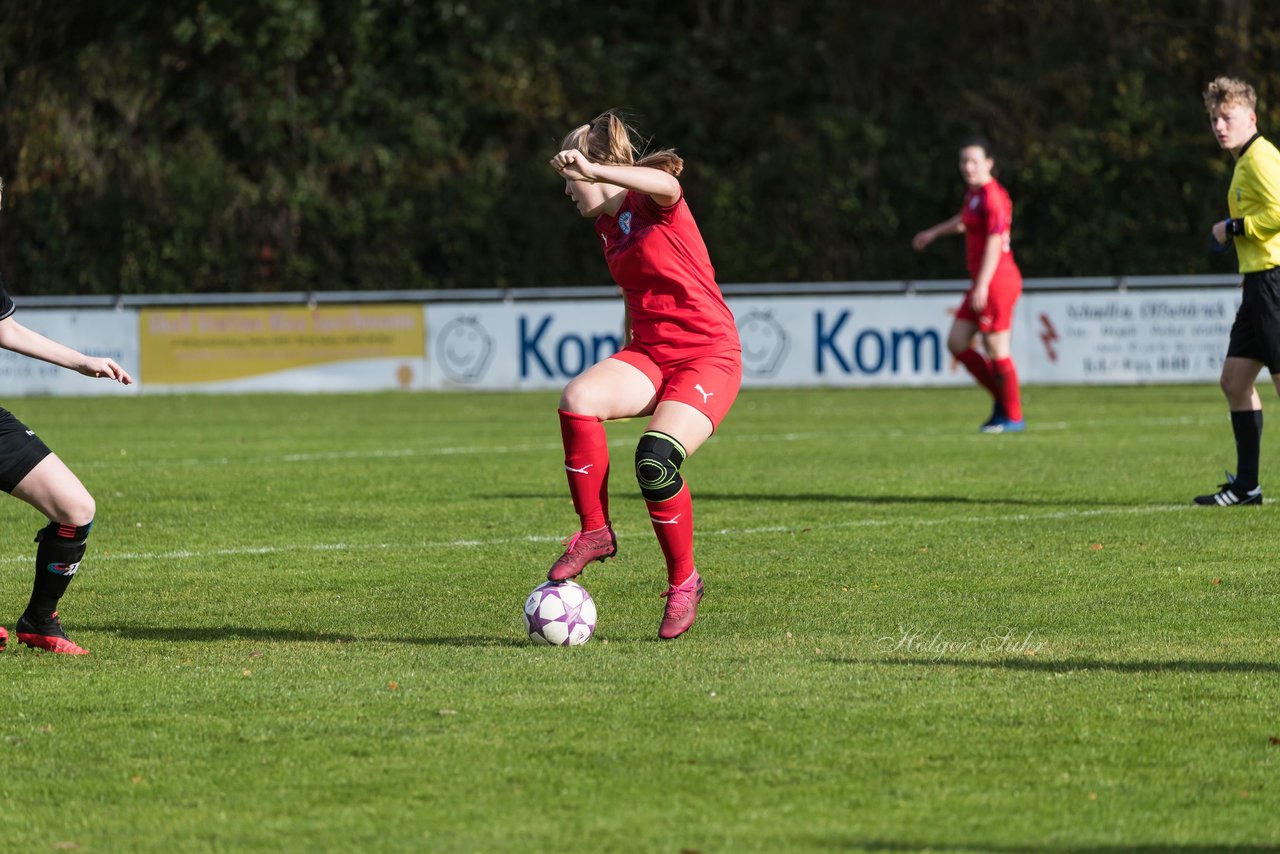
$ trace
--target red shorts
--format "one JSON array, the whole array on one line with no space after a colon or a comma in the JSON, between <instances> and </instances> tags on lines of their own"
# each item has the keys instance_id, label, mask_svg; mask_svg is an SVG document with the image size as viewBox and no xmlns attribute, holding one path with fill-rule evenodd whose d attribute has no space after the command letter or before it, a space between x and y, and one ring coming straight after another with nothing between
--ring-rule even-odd
<instances>
[{"instance_id":1,"label":"red shorts","mask_svg":"<svg viewBox=\"0 0 1280 854\"><path fill-rule=\"evenodd\" d=\"M728 413L739 391L742 374L740 352L718 353L660 365L640 349L629 346L609 357L633 366L645 374L655 388L659 402L673 400L687 404L708 416L715 430Z\"/></svg>"},{"instance_id":2,"label":"red shorts","mask_svg":"<svg viewBox=\"0 0 1280 854\"><path fill-rule=\"evenodd\" d=\"M1022 291L1022 280L1019 274L995 276L989 286L987 303L981 315L974 311L970 302L972 287L965 294L960 307L955 316L956 320L964 320L976 324L982 333L993 333L1007 331L1011 329L1015 305Z\"/></svg>"}]
</instances>

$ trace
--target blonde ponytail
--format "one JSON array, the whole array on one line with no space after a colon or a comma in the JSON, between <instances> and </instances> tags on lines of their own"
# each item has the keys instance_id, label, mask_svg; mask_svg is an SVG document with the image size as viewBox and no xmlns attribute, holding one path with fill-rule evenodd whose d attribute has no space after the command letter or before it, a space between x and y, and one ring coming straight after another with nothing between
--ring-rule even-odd
<instances>
[{"instance_id":1,"label":"blonde ponytail","mask_svg":"<svg viewBox=\"0 0 1280 854\"><path fill-rule=\"evenodd\" d=\"M640 166L659 169L678 177L683 169L683 159L672 149L664 149L637 157L636 146L633 141L638 135L615 111L606 111L593 119L590 123L577 127L566 136L561 145L561 150L578 149L592 162L607 165Z\"/></svg>"},{"instance_id":2,"label":"blonde ponytail","mask_svg":"<svg viewBox=\"0 0 1280 854\"><path fill-rule=\"evenodd\" d=\"M643 157L634 164L638 166L648 167L662 170L678 178L683 170L683 159L672 149L663 149Z\"/></svg>"}]
</instances>

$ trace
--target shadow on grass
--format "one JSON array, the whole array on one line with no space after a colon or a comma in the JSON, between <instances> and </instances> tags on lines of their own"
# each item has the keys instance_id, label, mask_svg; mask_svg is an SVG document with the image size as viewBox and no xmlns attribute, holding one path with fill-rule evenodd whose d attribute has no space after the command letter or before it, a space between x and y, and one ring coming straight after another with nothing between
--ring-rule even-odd
<instances>
[{"instance_id":1,"label":"shadow on grass","mask_svg":"<svg viewBox=\"0 0 1280 854\"><path fill-rule=\"evenodd\" d=\"M1165 672L1188 673L1280 673L1280 662L1167 660L1115 661L1077 659L1048 660L1026 657L1015 657L992 659L965 659L950 657L936 658L922 657L918 658L830 658L833 664L921 667L953 667L983 669L1023 670L1036 672L1061 673L1076 671L1100 671L1122 673L1158 673Z\"/></svg>"},{"instance_id":2,"label":"shadow on grass","mask_svg":"<svg viewBox=\"0 0 1280 854\"><path fill-rule=\"evenodd\" d=\"M1276 845L1242 843L1238 844L1182 843L1120 844L1109 845L1047 844L1038 842L1022 845L978 843L968 844L960 843L926 844L892 841L831 838L804 840L814 847L834 850L904 852L996 852L1000 854L1007 852L1047 852L1051 854L1157 854L1162 851L1177 854L1214 854L1219 851L1228 854L1250 854L1254 852L1276 852Z\"/></svg>"},{"instance_id":3,"label":"shadow on grass","mask_svg":"<svg viewBox=\"0 0 1280 854\"><path fill-rule=\"evenodd\" d=\"M1146 502L1069 499L1028 499L1012 497L984 497L949 495L850 495L830 493L730 493L699 490L694 494L697 500L766 502L791 503L833 503L878 505L876 504L1000 506L1048 507L1072 510L1083 507L1167 507L1179 501ZM476 497L494 500L518 500L533 499L554 500L567 498L567 491L543 492L539 491L509 492L483 494Z\"/></svg>"},{"instance_id":4,"label":"shadow on grass","mask_svg":"<svg viewBox=\"0 0 1280 854\"><path fill-rule=\"evenodd\" d=\"M167 627L116 625L90 625L78 624L75 629L100 632L136 640L167 642L209 642L232 638L267 642L323 643L333 644L372 643L466 647L528 647L530 642L522 638L487 636L392 637L372 635L358 635L265 627Z\"/></svg>"}]
</instances>

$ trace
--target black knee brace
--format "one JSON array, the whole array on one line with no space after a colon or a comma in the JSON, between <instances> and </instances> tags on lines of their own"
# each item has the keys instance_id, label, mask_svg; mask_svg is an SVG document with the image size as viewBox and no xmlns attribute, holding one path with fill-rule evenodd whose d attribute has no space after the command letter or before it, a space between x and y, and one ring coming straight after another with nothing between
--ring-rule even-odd
<instances>
[{"instance_id":1,"label":"black knee brace","mask_svg":"<svg viewBox=\"0 0 1280 854\"><path fill-rule=\"evenodd\" d=\"M643 496L650 501L664 501L678 494L684 484L679 469L686 456L685 450L677 440L662 432L650 431L643 434L637 446L635 460L636 474Z\"/></svg>"},{"instance_id":2,"label":"black knee brace","mask_svg":"<svg viewBox=\"0 0 1280 854\"><path fill-rule=\"evenodd\" d=\"M68 577L75 574L86 550L86 540L93 522L83 526L76 526L52 522L38 531L35 540L38 544L37 555L37 563L39 570L45 571L61 576Z\"/></svg>"}]
</instances>

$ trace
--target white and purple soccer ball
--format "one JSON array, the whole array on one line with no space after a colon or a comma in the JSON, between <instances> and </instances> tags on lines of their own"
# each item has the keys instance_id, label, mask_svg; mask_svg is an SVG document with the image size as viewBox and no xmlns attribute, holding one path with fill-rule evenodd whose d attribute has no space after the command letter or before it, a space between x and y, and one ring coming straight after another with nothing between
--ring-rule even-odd
<instances>
[{"instance_id":1,"label":"white and purple soccer ball","mask_svg":"<svg viewBox=\"0 0 1280 854\"><path fill-rule=\"evenodd\" d=\"M569 646L585 644L591 638L595 630L597 615L595 603L589 593L580 585L572 581L556 582L548 581L535 588L527 598L524 607L524 615L527 632L532 641L539 644Z\"/></svg>"}]
</instances>

